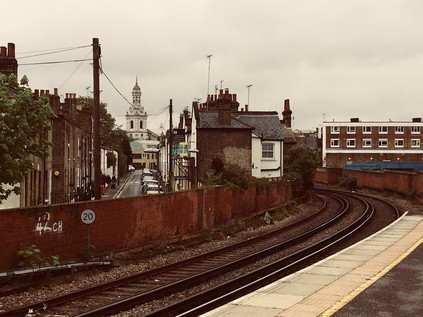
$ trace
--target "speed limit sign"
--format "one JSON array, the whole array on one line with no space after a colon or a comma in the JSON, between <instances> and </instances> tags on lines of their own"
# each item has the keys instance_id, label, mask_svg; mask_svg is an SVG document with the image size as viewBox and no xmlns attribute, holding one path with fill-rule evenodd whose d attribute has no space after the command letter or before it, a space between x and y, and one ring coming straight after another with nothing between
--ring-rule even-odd
<instances>
[{"instance_id":1,"label":"speed limit sign","mask_svg":"<svg viewBox=\"0 0 423 317\"><path fill-rule=\"evenodd\" d=\"M91 224L95 219L95 212L91 210L87 209L88 210L84 210L81 214L81 219L83 223L87 224Z\"/></svg>"}]
</instances>

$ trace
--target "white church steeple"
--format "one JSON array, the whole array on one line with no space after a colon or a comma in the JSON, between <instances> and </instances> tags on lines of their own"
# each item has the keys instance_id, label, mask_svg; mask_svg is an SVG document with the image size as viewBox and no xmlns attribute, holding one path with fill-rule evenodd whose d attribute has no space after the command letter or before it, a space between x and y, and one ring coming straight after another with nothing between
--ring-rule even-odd
<instances>
[{"instance_id":1,"label":"white church steeple","mask_svg":"<svg viewBox=\"0 0 423 317\"><path fill-rule=\"evenodd\" d=\"M136 82L133 88L132 93L133 101L130 107L129 111L126 115L126 129L128 136L132 137L133 139L146 140L148 139L147 128L147 114L144 110L144 108L141 103L141 89L138 84L138 77L136 77Z\"/></svg>"}]
</instances>

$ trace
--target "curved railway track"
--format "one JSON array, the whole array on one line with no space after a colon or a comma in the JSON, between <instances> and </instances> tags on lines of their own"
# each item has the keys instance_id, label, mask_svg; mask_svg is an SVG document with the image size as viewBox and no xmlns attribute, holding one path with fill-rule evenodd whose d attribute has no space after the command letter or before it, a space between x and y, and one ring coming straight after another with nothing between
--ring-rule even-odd
<instances>
[{"instance_id":1,"label":"curved railway track","mask_svg":"<svg viewBox=\"0 0 423 317\"><path fill-rule=\"evenodd\" d=\"M194 316L211 309L304 267L328 255L328 252L335 252L354 235L376 218L374 203L384 204L386 210L386 203L369 196L359 196L344 192L316 190L323 205L312 215L294 223L261 236L230 246L163 267L70 294L2 313L0 316L25 316L29 309L37 310L40 316L51 314L66 316L93 316L110 315L152 301L172 297L172 294L183 293L187 289L192 288L228 274L227 282L199 291L195 296L182 295L185 299L175 301L156 311L146 311L141 314L152 316L172 316L179 314ZM390 222L400 215L393 205L389 205L392 210L388 220L386 216L377 216ZM236 276L231 275L235 271L243 271Z\"/></svg>"}]
</instances>

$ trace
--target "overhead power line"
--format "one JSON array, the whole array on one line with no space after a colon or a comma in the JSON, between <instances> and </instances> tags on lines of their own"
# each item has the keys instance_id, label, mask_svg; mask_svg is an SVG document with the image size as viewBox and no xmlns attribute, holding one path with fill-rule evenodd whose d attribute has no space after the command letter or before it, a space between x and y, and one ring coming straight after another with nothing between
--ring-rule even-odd
<instances>
[{"instance_id":1,"label":"overhead power line","mask_svg":"<svg viewBox=\"0 0 423 317\"><path fill-rule=\"evenodd\" d=\"M57 64L65 63L69 63L85 61L92 61L92 57L91 59L80 59L74 60L56 61L43 62L27 63L19 64L19 66L39 65Z\"/></svg>"},{"instance_id":2,"label":"overhead power line","mask_svg":"<svg viewBox=\"0 0 423 317\"><path fill-rule=\"evenodd\" d=\"M18 53L19 54L26 54L35 53L40 53L40 54L30 55L17 58L17 59L21 59L33 57L41 56L59 53L74 50L84 48L92 46L92 44L88 45L82 46L67 48L52 49L46 50L34 51L30 52L26 52ZM42 53L39 52L44 52Z\"/></svg>"}]
</instances>

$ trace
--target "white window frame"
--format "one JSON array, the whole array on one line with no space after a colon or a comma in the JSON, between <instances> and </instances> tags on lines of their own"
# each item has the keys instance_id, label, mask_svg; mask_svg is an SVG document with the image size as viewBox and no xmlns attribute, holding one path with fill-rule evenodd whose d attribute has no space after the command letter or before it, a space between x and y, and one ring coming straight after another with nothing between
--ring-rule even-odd
<instances>
[{"instance_id":1,"label":"white window frame","mask_svg":"<svg viewBox=\"0 0 423 317\"><path fill-rule=\"evenodd\" d=\"M262 159L274 159L275 144L273 143L269 143L265 142L267 143L262 143ZM271 146L271 149L266 148L264 147L269 147L267 146ZM271 154L271 156L267 156L270 154Z\"/></svg>"},{"instance_id":2,"label":"white window frame","mask_svg":"<svg viewBox=\"0 0 423 317\"><path fill-rule=\"evenodd\" d=\"M347 126L347 134L355 134L356 132L356 127L354 126Z\"/></svg>"},{"instance_id":3,"label":"white window frame","mask_svg":"<svg viewBox=\"0 0 423 317\"><path fill-rule=\"evenodd\" d=\"M346 146L349 148L355 148L356 146L356 139L346 139Z\"/></svg>"},{"instance_id":4,"label":"white window frame","mask_svg":"<svg viewBox=\"0 0 423 317\"><path fill-rule=\"evenodd\" d=\"M420 148L420 139L411 139L411 143L410 143L412 148Z\"/></svg>"},{"instance_id":5,"label":"white window frame","mask_svg":"<svg viewBox=\"0 0 423 317\"><path fill-rule=\"evenodd\" d=\"M404 127L402 126L395 126L395 134L404 134Z\"/></svg>"},{"instance_id":6,"label":"white window frame","mask_svg":"<svg viewBox=\"0 0 423 317\"><path fill-rule=\"evenodd\" d=\"M370 126L363 126L362 129L362 133L365 134L371 134L372 132L372 127Z\"/></svg>"},{"instance_id":7,"label":"white window frame","mask_svg":"<svg viewBox=\"0 0 423 317\"><path fill-rule=\"evenodd\" d=\"M394 143L396 148L403 148L404 146L404 139L395 139L395 143Z\"/></svg>"},{"instance_id":8,"label":"white window frame","mask_svg":"<svg viewBox=\"0 0 423 317\"><path fill-rule=\"evenodd\" d=\"M372 146L372 139L368 138L366 138L362 140L362 147L365 148L371 148ZM370 142L369 143L369 144L366 143Z\"/></svg>"},{"instance_id":9,"label":"white window frame","mask_svg":"<svg viewBox=\"0 0 423 317\"><path fill-rule=\"evenodd\" d=\"M420 134L420 127L418 126L411 126L411 134Z\"/></svg>"},{"instance_id":10,"label":"white window frame","mask_svg":"<svg viewBox=\"0 0 423 317\"><path fill-rule=\"evenodd\" d=\"M388 127L386 126L379 126L379 134L388 134Z\"/></svg>"},{"instance_id":11,"label":"white window frame","mask_svg":"<svg viewBox=\"0 0 423 317\"><path fill-rule=\"evenodd\" d=\"M330 142L330 146L331 148L335 147L339 148L340 146L340 139L331 139Z\"/></svg>"},{"instance_id":12,"label":"white window frame","mask_svg":"<svg viewBox=\"0 0 423 317\"><path fill-rule=\"evenodd\" d=\"M388 146L388 139L379 139L378 142L378 147L381 148L387 148ZM382 145L380 144L383 143Z\"/></svg>"},{"instance_id":13,"label":"white window frame","mask_svg":"<svg viewBox=\"0 0 423 317\"><path fill-rule=\"evenodd\" d=\"M331 126L331 134L339 134L340 132L340 127L338 126Z\"/></svg>"}]
</instances>

